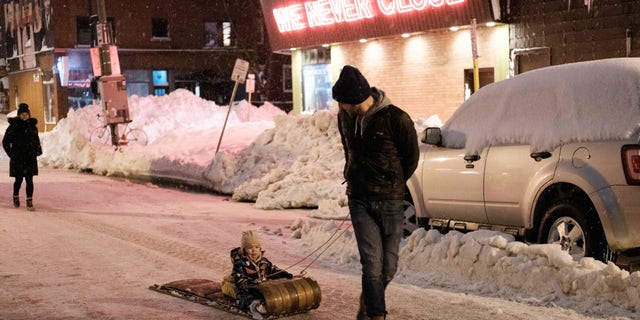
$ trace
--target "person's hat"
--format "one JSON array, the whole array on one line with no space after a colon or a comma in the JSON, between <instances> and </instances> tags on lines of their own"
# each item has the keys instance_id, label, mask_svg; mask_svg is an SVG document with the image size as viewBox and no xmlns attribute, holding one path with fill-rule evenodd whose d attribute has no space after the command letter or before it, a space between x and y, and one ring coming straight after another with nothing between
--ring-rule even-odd
<instances>
[{"instance_id":1,"label":"person's hat","mask_svg":"<svg viewBox=\"0 0 640 320\"><path fill-rule=\"evenodd\" d=\"M262 246L261 245L261 240L259 235L256 231L250 230L249 231L245 231L242 233L241 242L241 248L243 252L247 247L254 245Z\"/></svg>"},{"instance_id":2,"label":"person's hat","mask_svg":"<svg viewBox=\"0 0 640 320\"><path fill-rule=\"evenodd\" d=\"M368 82L356 67L348 65L343 67L343 68L338 79L332 89L333 98L340 103L351 104L359 104L366 100L371 94L371 90Z\"/></svg>"},{"instance_id":3,"label":"person's hat","mask_svg":"<svg viewBox=\"0 0 640 320\"><path fill-rule=\"evenodd\" d=\"M20 103L18 109L17 114L20 115L20 114L25 112L30 114L29 106L25 103Z\"/></svg>"}]
</instances>

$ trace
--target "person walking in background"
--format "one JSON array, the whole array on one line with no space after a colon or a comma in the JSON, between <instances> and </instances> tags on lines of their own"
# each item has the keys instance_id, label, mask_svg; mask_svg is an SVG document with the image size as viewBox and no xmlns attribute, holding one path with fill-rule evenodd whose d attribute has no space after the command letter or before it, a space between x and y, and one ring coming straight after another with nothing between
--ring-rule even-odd
<instances>
[{"instance_id":1,"label":"person walking in background","mask_svg":"<svg viewBox=\"0 0 640 320\"><path fill-rule=\"evenodd\" d=\"M38 175L38 171L37 156L42 155L42 150L37 127L37 119L30 117L30 113L29 106L25 103L20 103L17 113L17 117L8 118L9 125L5 133L2 143L4 149L10 159L10 168L9 172L10 176L15 178L13 189L13 203L16 208L20 206L19 193L23 180L26 182L26 205L29 212L34 210L32 199L34 190L33 176Z\"/></svg>"},{"instance_id":2,"label":"person walking in background","mask_svg":"<svg viewBox=\"0 0 640 320\"><path fill-rule=\"evenodd\" d=\"M392 104L390 100L382 90L370 86L366 79L357 68L348 65L343 67L339 77L332 89L333 97L339 104L338 124L345 155L344 177L347 183L346 191L350 213L362 265L362 291L357 319L367 319L378 320L386 318L385 289L396 274L400 241L403 235L405 184L417 167L419 152L416 132L413 121L407 113Z\"/></svg>"}]
</instances>

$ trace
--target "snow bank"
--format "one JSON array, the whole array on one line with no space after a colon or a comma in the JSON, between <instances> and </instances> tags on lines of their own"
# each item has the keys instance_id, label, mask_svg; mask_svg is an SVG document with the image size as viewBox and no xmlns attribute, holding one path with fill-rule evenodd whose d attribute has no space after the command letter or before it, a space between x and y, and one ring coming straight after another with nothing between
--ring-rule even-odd
<instances>
[{"instance_id":1,"label":"snow bank","mask_svg":"<svg viewBox=\"0 0 640 320\"><path fill-rule=\"evenodd\" d=\"M412 284L421 287L444 287L471 294L497 297L542 306L558 306L570 308L582 313L595 316L612 315L616 307L636 312L640 309L640 272L629 273L611 263L605 264L590 257L575 261L557 245L530 245L517 241L510 235L493 231L483 230L463 234L457 231L451 231L444 235L436 230L417 229L402 243L399 260L399 269L394 281ZM316 224L305 221L296 221L291 226L295 236L301 238L311 252L317 250L311 258L321 255L320 261L344 266L348 269L359 270L359 257L355 240L349 224L338 224L332 221Z\"/></svg>"}]
</instances>

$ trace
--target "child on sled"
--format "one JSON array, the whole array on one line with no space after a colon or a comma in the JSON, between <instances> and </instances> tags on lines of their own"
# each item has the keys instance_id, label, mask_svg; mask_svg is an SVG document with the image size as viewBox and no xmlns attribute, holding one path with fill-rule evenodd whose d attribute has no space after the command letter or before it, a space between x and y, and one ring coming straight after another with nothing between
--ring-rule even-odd
<instances>
[{"instance_id":1,"label":"child on sled","mask_svg":"<svg viewBox=\"0 0 640 320\"><path fill-rule=\"evenodd\" d=\"M222 286L222 290L225 295L235 298L239 309L250 312L255 319L262 319L262 315L266 313L264 302L256 288L263 281L282 278L290 279L294 278L292 274L279 268L271 263L264 255L261 244L261 239L256 231L251 230L243 232L241 239L241 246L236 248L232 249L230 253L233 265L232 275L224 278Z\"/></svg>"}]
</instances>

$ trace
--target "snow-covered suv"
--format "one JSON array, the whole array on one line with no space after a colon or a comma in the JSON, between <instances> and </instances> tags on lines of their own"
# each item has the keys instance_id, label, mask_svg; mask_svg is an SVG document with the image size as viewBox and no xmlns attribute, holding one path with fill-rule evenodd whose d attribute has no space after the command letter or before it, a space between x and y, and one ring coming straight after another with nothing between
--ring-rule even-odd
<instances>
[{"instance_id":1,"label":"snow-covered suv","mask_svg":"<svg viewBox=\"0 0 640 320\"><path fill-rule=\"evenodd\" d=\"M590 256L602 260L638 256L640 246L640 58L617 58L553 66L531 71L484 87L464 102L441 128L426 128L421 135L421 156L418 168L407 184L419 226L429 226L433 228L466 230L489 229L503 231L530 242L559 244L576 258Z\"/></svg>"}]
</instances>

